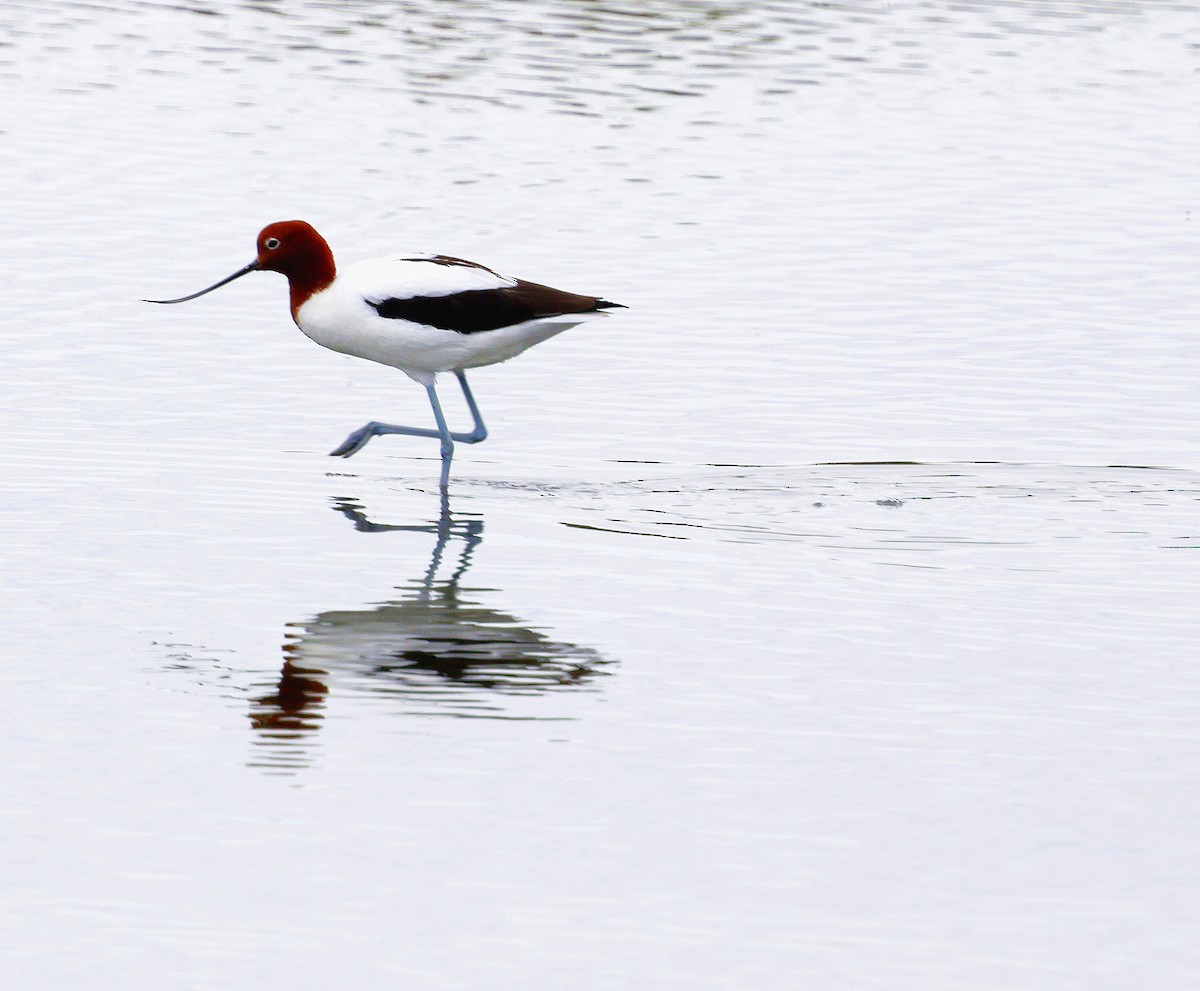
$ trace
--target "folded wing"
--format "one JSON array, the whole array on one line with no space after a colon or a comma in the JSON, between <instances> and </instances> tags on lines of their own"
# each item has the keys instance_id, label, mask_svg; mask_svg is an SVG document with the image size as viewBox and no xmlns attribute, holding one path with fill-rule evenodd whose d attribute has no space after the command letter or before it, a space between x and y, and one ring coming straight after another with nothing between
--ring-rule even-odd
<instances>
[{"instance_id":1,"label":"folded wing","mask_svg":"<svg viewBox=\"0 0 1200 991\"><path fill-rule=\"evenodd\" d=\"M383 318L404 320L465 334L479 333L542 318L601 310L621 305L600 298L571 293L534 283L504 277L478 264L438 255L419 258L397 258L365 263L355 267L356 282L362 290L364 298Z\"/></svg>"}]
</instances>

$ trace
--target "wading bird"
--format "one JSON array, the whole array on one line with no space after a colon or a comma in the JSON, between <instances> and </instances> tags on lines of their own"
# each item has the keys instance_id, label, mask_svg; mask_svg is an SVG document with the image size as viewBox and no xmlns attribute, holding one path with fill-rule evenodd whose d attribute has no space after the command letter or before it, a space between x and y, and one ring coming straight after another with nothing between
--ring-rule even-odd
<instances>
[{"instance_id":1,"label":"wading bird","mask_svg":"<svg viewBox=\"0 0 1200 991\"><path fill-rule=\"evenodd\" d=\"M442 463L441 488L446 490L455 441L472 444L485 440L487 433L464 370L501 362L608 309L624 306L601 298L575 294L499 274L481 264L443 255L397 255L358 263L339 272L327 242L309 223L292 219L267 225L258 235L256 260L204 290L175 299L146 301L168 305L195 299L253 271L276 271L288 277L292 318L305 335L326 348L398 368L427 389L437 429L394 425L372 421L350 434L331 454L349 458L373 437L387 433L440 438ZM434 384L438 372L454 372L474 422L471 432L455 433L448 428Z\"/></svg>"}]
</instances>

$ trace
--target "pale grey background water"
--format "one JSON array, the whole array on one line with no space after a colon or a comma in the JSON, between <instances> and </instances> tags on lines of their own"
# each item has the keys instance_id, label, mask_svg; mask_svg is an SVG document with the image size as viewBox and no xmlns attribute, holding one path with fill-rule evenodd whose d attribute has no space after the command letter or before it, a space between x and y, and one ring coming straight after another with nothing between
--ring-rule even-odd
<instances>
[{"instance_id":1,"label":"pale grey background water","mask_svg":"<svg viewBox=\"0 0 1200 991\"><path fill-rule=\"evenodd\" d=\"M1133 2L730 2L10 3L0 6L0 243L4 258L0 638L7 689L0 722L0 949L6 985L34 988L1190 988L1196 983L1200 798L1198 262L1200 6ZM282 281L264 274L170 311L138 300L196 290L248 261L260 225L294 215L314 222L346 262L408 248L458 253L515 274L632 305L473 378L493 437L456 458L451 526L439 546L436 445L385 437L345 463L324 454L367 418L420 422L424 394L398 373L321 351L290 326Z\"/></svg>"}]
</instances>

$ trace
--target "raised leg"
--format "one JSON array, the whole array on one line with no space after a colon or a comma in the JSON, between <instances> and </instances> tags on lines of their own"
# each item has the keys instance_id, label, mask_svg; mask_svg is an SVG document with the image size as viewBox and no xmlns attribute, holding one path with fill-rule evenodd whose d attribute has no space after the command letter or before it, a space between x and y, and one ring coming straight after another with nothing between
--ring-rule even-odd
<instances>
[{"instance_id":1,"label":"raised leg","mask_svg":"<svg viewBox=\"0 0 1200 991\"><path fill-rule=\"evenodd\" d=\"M468 433L453 433L441 428L444 423L437 398L432 386L427 386L439 425L437 429L393 425L372 421L350 434L342 444L331 452L331 456L349 457L356 453L373 437L385 434L394 434L445 439L471 444L478 443L487 438L487 431L465 376L461 370L456 370L455 374L461 385L466 403L474 422L474 429Z\"/></svg>"}]
</instances>

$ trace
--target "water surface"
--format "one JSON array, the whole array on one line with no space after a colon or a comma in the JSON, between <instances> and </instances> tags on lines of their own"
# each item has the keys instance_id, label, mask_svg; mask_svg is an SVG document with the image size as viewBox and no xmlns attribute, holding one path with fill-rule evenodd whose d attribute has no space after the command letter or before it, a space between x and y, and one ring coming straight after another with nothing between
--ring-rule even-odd
<instances>
[{"instance_id":1,"label":"water surface","mask_svg":"<svg viewBox=\"0 0 1200 991\"><path fill-rule=\"evenodd\" d=\"M7 666L0 943L9 980L25 987L688 988L1187 988L1193 984L1199 693L1195 665L1200 457L1195 330L1198 13L1195 3L1081 2L708 3L647 2L125 3L9 3L0 13L0 127L4 246L0 647ZM401 374L316 349L288 321L282 282L265 275L166 311L138 301L192 291L248 262L259 226L292 215L313 221L346 262L400 250L438 250L631 307L472 377L492 438L458 453L448 506L438 500L436 444L384 437L347 462L325 453L366 419L424 423L425 397Z\"/></svg>"}]
</instances>

